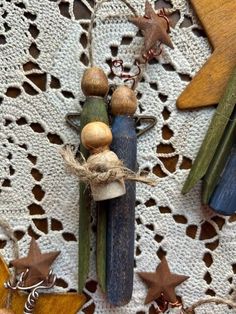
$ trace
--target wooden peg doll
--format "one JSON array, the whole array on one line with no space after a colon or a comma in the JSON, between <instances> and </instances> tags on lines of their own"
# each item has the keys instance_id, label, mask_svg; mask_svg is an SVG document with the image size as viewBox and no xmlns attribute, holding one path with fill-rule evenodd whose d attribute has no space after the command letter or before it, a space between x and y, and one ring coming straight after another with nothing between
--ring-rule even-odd
<instances>
[{"instance_id":1,"label":"wooden peg doll","mask_svg":"<svg viewBox=\"0 0 236 314\"><path fill-rule=\"evenodd\" d=\"M109 123L106 105L104 99L109 89L108 80L103 70L98 67L94 66L85 70L81 83L81 87L83 92L86 97L86 100L83 106L81 113L71 113L67 114L67 121L78 130L77 125L72 122L74 117L80 116L80 124L79 131L81 134L81 131L86 124L93 121L101 121L107 124ZM90 192L86 185L82 182L80 182L79 218L79 292L82 292L88 275L89 267L90 245L90 232L91 206L91 201ZM81 143L80 148L81 153L86 159L89 155L89 152ZM103 215L100 216L98 224L106 218L102 219Z\"/></svg>"},{"instance_id":2,"label":"wooden peg doll","mask_svg":"<svg viewBox=\"0 0 236 314\"><path fill-rule=\"evenodd\" d=\"M135 212L135 204L136 194L134 181L126 181L126 194L122 196L109 201L108 210L107 235L107 293L109 302L114 305L119 306L123 305L129 302L132 296L133 284L134 248ZM119 159L123 161L125 167L135 171L137 164L137 138L133 116L136 110L137 104L137 100L134 91L126 86L120 86L113 93L111 101L111 111L114 118L112 124L112 133L113 139L111 148L117 155Z\"/></svg>"},{"instance_id":3,"label":"wooden peg doll","mask_svg":"<svg viewBox=\"0 0 236 314\"><path fill-rule=\"evenodd\" d=\"M98 67L92 67L85 70L81 83L81 87L83 92L86 97L86 100L81 112L80 117L80 132L86 124L93 121L101 121L109 125L109 123L106 105L104 98L108 92L109 89L108 80L103 70ZM80 150L85 157L89 156L88 150L81 145Z\"/></svg>"},{"instance_id":4,"label":"wooden peg doll","mask_svg":"<svg viewBox=\"0 0 236 314\"><path fill-rule=\"evenodd\" d=\"M118 158L114 152L110 151L109 146L112 141L112 134L110 129L105 123L101 122L91 122L86 125L82 130L81 135L81 141L85 148L89 150L91 155L87 160L87 162L90 166L90 168L99 173L106 175L111 167L117 168L121 166L121 164ZM124 194L125 194L125 187L123 179L115 180L104 183L105 182L91 182L90 185L94 201L100 201L115 198Z\"/></svg>"},{"instance_id":5,"label":"wooden peg doll","mask_svg":"<svg viewBox=\"0 0 236 314\"><path fill-rule=\"evenodd\" d=\"M108 92L109 88L108 80L104 72L101 68L93 66L93 67L87 69L84 74L82 79L81 86L83 92L87 97L80 116L80 132L86 124L93 121L101 121L109 125L109 121L107 111L107 107L104 98ZM79 272L79 292L83 290L88 273L89 265L90 243L90 235L89 231L90 229L91 205L90 192L86 188L85 184L81 181L80 186L80 197L79 246ZM97 248L97 270L98 280L103 292L105 288L104 280L102 279L105 267L105 246L104 246L106 235L106 214L105 205L101 202L97 204ZM81 143L80 152L87 158L89 154L88 150Z\"/></svg>"},{"instance_id":6,"label":"wooden peg doll","mask_svg":"<svg viewBox=\"0 0 236 314\"><path fill-rule=\"evenodd\" d=\"M113 147L114 151L116 151L120 158L113 152L108 149L112 139L111 131L106 123L96 121L104 111L100 105L99 111L94 103L101 105L102 101L105 107L104 101L101 98L94 96L94 92L88 96L81 115L81 152L83 156L87 157L90 150L91 155L86 162L81 162L75 159L72 152L66 151L62 154L66 162L80 179L80 197L79 254L79 292L83 289L88 274L90 245L89 237L91 210L91 202L89 184L91 187L93 197L96 202L97 212L97 271L98 281L103 292L106 292L106 284L110 280L108 275L111 271L106 272L106 265L109 255L106 254L106 249L111 250L116 233L109 227L110 234L107 238L107 214L110 208L118 208L123 207L122 217L116 217L114 212L110 219L112 225L118 226L120 220L120 224L125 240L124 258L127 266L125 277L124 279L117 277L117 297L113 298L110 293L110 303L120 305L127 303L131 297L132 293L133 277L133 261L131 266L133 259L134 233L135 181L142 182L151 185L155 185L154 181L144 177L140 176L135 173L136 163L136 147L137 138L135 130L134 121L132 117L136 109L137 100L133 91L127 87L124 86L117 89L112 98L112 112L115 117L113 123L113 132L114 136ZM127 181L126 186L129 193L126 198L121 198L125 193L125 186L123 180ZM110 255L110 265L115 264L114 255ZM123 283L128 284L124 292L121 287ZM117 239L122 239L122 237L118 232ZM121 248L121 242L117 241L117 245ZM114 198L114 205L110 200ZM87 93L87 84L85 88ZM93 119L94 122L88 122ZM88 81L92 81L92 77Z\"/></svg>"}]
</instances>

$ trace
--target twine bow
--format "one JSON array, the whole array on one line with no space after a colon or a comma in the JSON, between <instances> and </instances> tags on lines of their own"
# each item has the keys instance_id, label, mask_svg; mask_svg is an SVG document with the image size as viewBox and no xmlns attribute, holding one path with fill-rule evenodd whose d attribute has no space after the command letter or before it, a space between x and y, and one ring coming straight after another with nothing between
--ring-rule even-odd
<instances>
[{"instance_id":1,"label":"twine bow","mask_svg":"<svg viewBox=\"0 0 236 314\"><path fill-rule=\"evenodd\" d=\"M113 163L107 164L103 162L98 162L97 160L89 159L86 161L82 155L81 161L76 159L73 152L71 148L67 146L67 147L61 150L60 152L67 165L70 169L72 173L76 175L80 180L88 184L107 184L115 181L126 180L130 180L139 182L147 184L151 186L155 186L157 182L153 179L142 176L123 166L123 163L120 159ZM108 152L100 152L101 156Z\"/></svg>"}]
</instances>

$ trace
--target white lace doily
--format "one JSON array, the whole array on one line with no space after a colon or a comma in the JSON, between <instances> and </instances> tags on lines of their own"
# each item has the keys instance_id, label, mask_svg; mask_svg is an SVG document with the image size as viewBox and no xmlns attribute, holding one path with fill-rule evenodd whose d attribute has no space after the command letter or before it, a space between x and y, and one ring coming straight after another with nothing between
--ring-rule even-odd
<instances>
[{"instance_id":1,"label":"white lace doily","mask_svg":"<svg viewBox=\"0 0 236 314\"><path fill-rule=\"evenodd\" d=\"M79 189L77 179L66 172L62 158L58 151L62 144L70 143L78 146L78 134L65 123L65 114L70 111L79 111L84 98L80 86L81 76L88 63L86 44L87 28L93 5L93 0L0 0L0 204L0 215L11 224L19 240L20 254L26 255L31 234L38 238L42 251L61 249L61 254L54 266L55 272L58 276L57 291L77 289L77 263L78 207ZM202 208L200 201L200 184L185 196L181 195L181 188L200 145L209 124L214 109L206 109L184 112L176 111L176 98L210 55L210 47L187 0L158 1L154 4L158 9L164 4L173 10L177 23L170 33L175 50L164 47L159 61L152 61L137 89L139 101L138 113L157 116L157 126L138 140L138 160L140 168L152 171L160 177L159 184L154 188L137 184L135 271L154 271L165 251L172 272L189 275L190 279L175 289L186 306L208 295L215 295L228 298L235 285L236 228L235 217L227 218L215 214L207 208ZM128 9L119 0L112 0L100 9L94 32L94 61L109 74L111 59L122 58L127 69L133 70L134 55L139 53L143 40L136 27L127 21ZM85 291L91 298L81 312L88 313L88 308L96 314L132 314L153 313L153 305L143 306L147 288L135 274L133 298L127 306L116 308L110 306L96 285L94 239L93 235L90 277ZM210 304L198 309L195 313L234 313L229 307ZM1 240L2 253L8 262L12 258L12 248L2 229ZM144 1L136 0L131 2L142 16L144 10Z\"/></svg>"}]
</instances>

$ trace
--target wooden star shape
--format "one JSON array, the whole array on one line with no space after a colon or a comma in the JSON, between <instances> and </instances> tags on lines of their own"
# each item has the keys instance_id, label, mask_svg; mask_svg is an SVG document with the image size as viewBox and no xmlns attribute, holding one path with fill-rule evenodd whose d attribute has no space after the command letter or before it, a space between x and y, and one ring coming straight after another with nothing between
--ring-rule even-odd
<instances>
[{"instance_id":1,"label":"wooden star shape","mask_svg":"<svg viewBox=\"0 0 236 314\"><path fill-rule=\"evenodd\" d=\"M177 101L178 108L185 109L196 108L202 106L208 106L218 104L221 97L225 89L227 82L236 62L236 0L216 0L212 1L206 0L190 0L208 36L213 48L213 53L204 65L179 97Z\"/></svg>"},{"instance_id":2,"label":"wooden star shape","mask_svg":"<svg viewBox=\"0 0 236 314\"><path fill-rule=\"evenodd\" d=\"M28 268L28 273L25 280L25 285L27 286L31 286L37 283L42 280L46 279L50 271L50 268L52 264L57 257L60 253L59 251L57 252L41 253L41 251L35 239L33 237L30 244L29 252L27 257L21 258L11 261L11 265L15 267L17 271L17 273L21 273L26 271Z\"/></svg>"},{"instance_id":3,"label":"wooden star shape","mask_svg":"<svg viewBox=\"0 0 236 314\"><path fill-rule=\"evenodd\" d=\"M138 274L141 278L147 285L149 289L145 301L145 305L157 299L163 294L165 300L170 302L175 303L177 300L175 292L175 287L177 286L189 278L188 276L175 274L171 273L169 269L168 263L165 257L163 257L155 272L139 272Z\"/></svg>"},{"instance_id":4,"label":"wooden star shape","mask_svg":"<svg viewBox=\"0 0 236 314\"><path fill-rule=\"evenodd\" d=\"M73 314L77 313L86 301L86 297L82 294L72 293L46 293L44 294L42 293L36 303L34 314L38 314L59 313ZM9 290L4 287L4 283L10 279L10 273L8 268L2 257L0 255L0 307L1 309L5 308L5 304ZM28 295L24 293L14 292L11 306L11 310L15 313L23 313L24 305L27 299Z\"/></svg>"},{"instance_id":5,"label":"wooden star shape","mask_svg":"<svg viewBox=\"0 0 236 314\"><path fill-rule=\"evenodd\" d=\"M151 5L148 1L146 1L145 6L145 16L143 17L129 17L129 21L136 25L137 27L143 31L144 35L144 39L145 51L147 52L151 50L149 49L155 49L158 42L166 45L170 47L170 48L174 48L170 38L168 34L168 24L164 17L162 17L155 13L155 12Z\"/></svg>"}]
</instances>

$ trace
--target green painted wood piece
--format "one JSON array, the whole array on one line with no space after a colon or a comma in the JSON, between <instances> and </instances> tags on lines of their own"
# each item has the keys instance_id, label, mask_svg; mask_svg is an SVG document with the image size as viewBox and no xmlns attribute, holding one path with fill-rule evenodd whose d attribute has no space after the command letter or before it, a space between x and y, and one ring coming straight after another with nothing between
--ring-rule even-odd
<instances>
[{"instance_id":1,"label":"green painted wood piece","mask_svg":"<svg viewBox=\"0 0 236 314\"><path fill-rule=\"evenodd\" d=\"M235 68L229 80L224 94L219 104L211 121L209 128L202 144L193 165L189 174L183 186L182 193L185 194L190 191L201 178L205 175L210 164L213 158L217 148L223 135L225 129L227 125L229 119L233 111L236 101L236 68Z\"/></svg>"},{"instance_id":2,"label":"green painted wood piece","mask_svg":"<svg viewBox=\"0 0 236 314\"><path fill-rule=\"evenodd\" d=\"M90 215L91 211L90 207L91 203L90 189L83 183L81 181L80 185L79 216L79 283L78 288L80 293L82 292L88 275L89 269L90 247Z\"/></svg>"},{"instance_id":3,"label":"green painted wood piece","mask_svg":"<svg viewBox=\"0 0 236 314\"><path fill-rule=\"evenodd\" d=\"M105 293L106 291L106 248L107 226L107 200L103 201L97 202L97 235L96 256L96 260L97 278L102 292Z\"/></svg>"},{"instance_id":4,"label":"green painted wood piece","mask_svg":"<svg viewBox=\"0 0 236 314\"><path fill-rule=\"evenodd\" d=\"M231 115L231 119L228 123L223 136L214 156L203 179L202 192L202 204L208 204L211 196L214 190L218 183L228 158L233 145L235 141L236 129L236 112L235 108L232 117Z\"/></svg>"},{"instance_id":5,"label":"green painted wood piece","mask_svg":"<svg viewBox=\"0 0 236 314\"><path fill-rule=\"evenodd\" d=\"M79 204L80 208L79 217L79 288L79 292L82 292L88 275L89 270L90 248L90 228L91 206L91 196L90 189L81 182L80 185L80 199ZM99 121L109 124L107 110L105 102L103 98L94 96L92 97L87 97L80 116L80 132L86 124L90 122ZM89 155L89 153L81 143L80 147L80 151L86 159ZM99 256L99 260L96 264L104 264L104 256ZM99 226L98 230L105 228L104 226ZM103 241L100 238L99 241ZM105 266L103 265L102 268Z\"/></svg>"}]
</instances>

